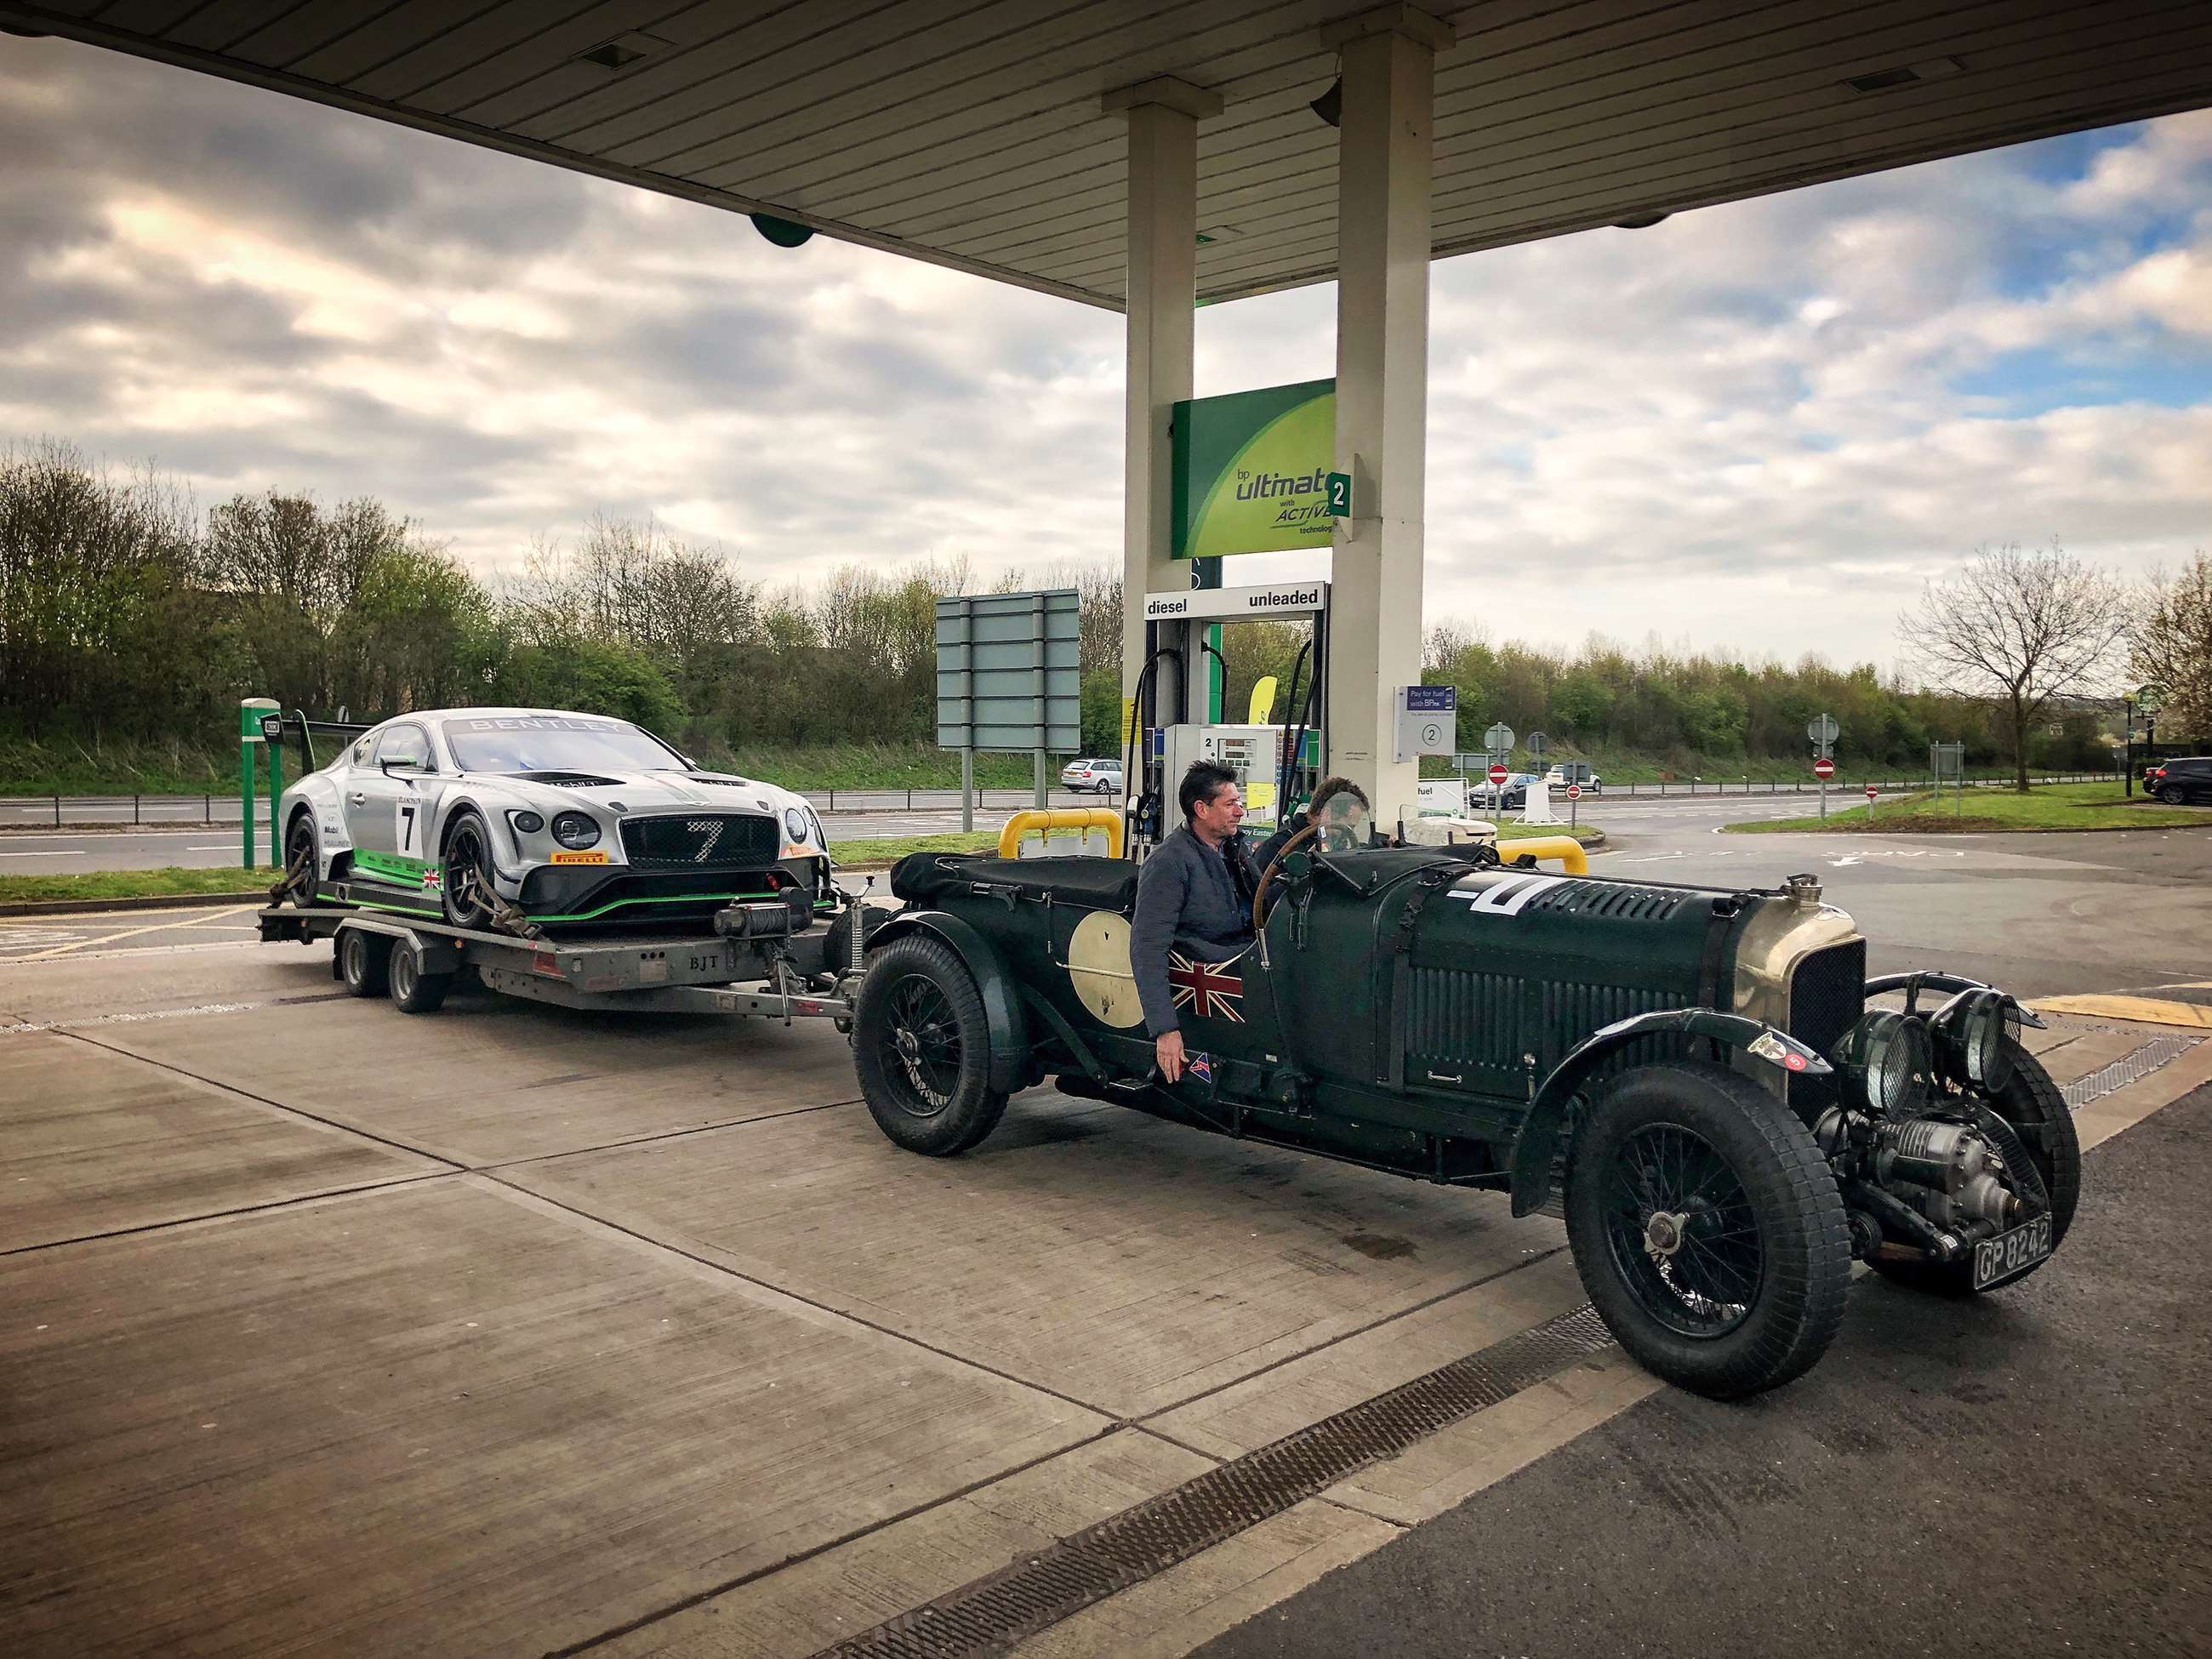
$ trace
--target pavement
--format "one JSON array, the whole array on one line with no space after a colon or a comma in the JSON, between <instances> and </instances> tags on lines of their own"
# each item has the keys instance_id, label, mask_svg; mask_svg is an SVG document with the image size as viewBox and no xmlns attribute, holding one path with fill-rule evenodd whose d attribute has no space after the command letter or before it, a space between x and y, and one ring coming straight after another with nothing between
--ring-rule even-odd
<instances>
[{"instance_id":1,"label":"pavement","mask_svg":"<svg viewBox=\"0 0 2212 1659\"><path fill-rule=\"evenodd\" d=\"M738 1655L981 1650L929 1636L921 1609L984 1606L994 1573L1065 1556L1063 1540L1248 1478L1285 1438L1322 1433L1469 1355L1509 1358L1577 1318L1583 1299L1558 1222L1472 1195L1223 1139L1036 1090L975 1153L942 1163L896 1152L858 1104L847 1045L826 1024L579 1016L476 993L422 1019L338 994L326 948L254 945L248 911L216 909L0 922L0 1651L27 1657L165 1651ZM1838 1349L1804 1381L1747 1406L1715 1408L1662 1387L1602 1342L1516 1374L1495 1402L1245 1516L1016 1645L1022 1655L1471 1653L1757 1652L2057 1651L2062 1643L2186 1652L2205 1582L2203 1268L2179 1243L2212 1170L2212 1042L2144 1013L2206 1006L2204 836L1995 837L1930 863L1850 839L1721 837L1691 816L1626 828L1600 872L1747 884L1816 865L1873 939L1876 966L2002 959L2032 998L2110 998L2033 1035L2095 1145L2076 1231L2053 1264L2003 1295L1958 1305L1861 1285Z\"/></svg>"}]
</instances>

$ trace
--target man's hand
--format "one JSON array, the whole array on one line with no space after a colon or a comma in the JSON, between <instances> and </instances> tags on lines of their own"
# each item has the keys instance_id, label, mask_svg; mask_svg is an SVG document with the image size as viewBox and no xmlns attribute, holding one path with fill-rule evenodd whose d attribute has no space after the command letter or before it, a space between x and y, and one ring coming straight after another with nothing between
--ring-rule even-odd
<instances>
[{"instance_id":1,"label":"man's hand","mask_svg":"<svg viewBox=\"0 0 2212 1659\"><path fill-rule=\"evenodd\" d=\"M1178 1080L1185 1066L1185 1050L1182 1034L1178 1030L1164 1033L1157 1038L1155 1045L1157 1064L1166 1081L1171 1085Z\"/></svg>"}]
</instances>

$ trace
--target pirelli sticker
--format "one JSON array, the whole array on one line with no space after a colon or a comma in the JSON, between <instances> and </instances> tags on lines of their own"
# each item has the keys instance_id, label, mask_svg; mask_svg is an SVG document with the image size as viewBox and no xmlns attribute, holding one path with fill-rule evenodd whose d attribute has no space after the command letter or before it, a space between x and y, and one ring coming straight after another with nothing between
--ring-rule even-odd
<instances>
[{"instance_id":1,"label":"pirelli sticker","mask_svg":"<svg viewBox=\"0 0 2212 1659\"><path fill-rule=\"evenodd\" d=\"M604 850L587 851L556 851L551 854L551 862L556 865L587 865L604 866L609 862L609 854Z\"/></svg>"}]
</instances>

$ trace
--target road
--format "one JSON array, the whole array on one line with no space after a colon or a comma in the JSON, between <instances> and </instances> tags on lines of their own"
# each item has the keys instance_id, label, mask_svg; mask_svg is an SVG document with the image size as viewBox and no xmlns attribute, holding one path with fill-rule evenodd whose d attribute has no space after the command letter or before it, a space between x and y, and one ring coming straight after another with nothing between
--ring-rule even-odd
<instances>
[{"instance_id":1,"label":"road","mask_svg":"<svg viewBox=\"0 0 2212 1659\"><path fill-rule=\"evenodd\" d=\"M171 866L211 867L238 862L240 846L234 817L230 824L175 829L7 831L0 827L0 873L69 873ZM1636 832L1661 826L1712 826L1754 816L1796 816L1790 797L1769 799L1755 794L1747 802L1741 797L1615 798L1583 815L1589 821ZM950 792L951 805L927 805L910 811L896 807L904 791L866 796L839 792L839 810L820 813L832 840L880 839L954 833L962 828L957 792ZM989 791L990 806L976 813L979 827L994 828L1009 813L1032 804L1027 794ZM1098 797L1054 791L1050 799L1055 806L1097 805ZM931 792L916 792L916 799L927 801ZM1565 803L1559 803L1561 822L1567 818ZM267 851L264 827L260 852Z\"/></svg>"},{"instance_id":2,"label":"road","mask_svg":"<svg viewBox=\"0 0 2212 1659\"><path fill-rule=\"evenodd\" d=\"M0 833L0 873L72 873L177 866L203 868L238 864L241 851L236 823L227 829L221 825L179 830L135 830ZM957 805L933 810L823 812L823 824L833 841L884 839L959 832L962 816ZM1000 805L976 814L977 827L995 829L1017 805ZM1054 805L1093 805L1091 797L1054 796ZM265 828L259 840L258 860L265 863L268 852Z\"/></svg>"},{"instance_id":3,"label":"road","mask_svg":"<svg viewBox=\"0 0 2212 1659\"><path fill-rule=\"evenodd\" d=\"M226 795L47 796L0 798L0 829L106 825L238 826L241 805L235 793ZM831 812L958 811L959 792L956 788L800 791L825 817ZM1007 812L1033 805L1033 790L1026 789L988 789L978 793L979 810ZM1060 806L1095 804L1100 797L1054 788L1048 792L1052 805Z\"/></svg>"}]
</instances>

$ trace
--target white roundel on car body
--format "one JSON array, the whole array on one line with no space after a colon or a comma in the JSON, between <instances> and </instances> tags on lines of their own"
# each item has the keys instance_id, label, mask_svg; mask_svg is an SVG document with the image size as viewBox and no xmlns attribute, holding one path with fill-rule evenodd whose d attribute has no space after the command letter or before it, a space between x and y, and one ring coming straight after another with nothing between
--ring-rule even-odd
<instances>
[{"instance_id":1,"label":"white roundel on car body","mask_svg":"<svg viewBox=\"0 0 2212 1659\"><path fill-rule=\"evenodd\" d=\"M1116 913L1092 910L1075 928L1067 949L1067 967L1076 994L1088 1011L1106 1025L1118 1029L1129 1029L1141 1024L1143 1014L1132 968L1130 927L1127 920Z\"/></svg>"}]
</instances>

